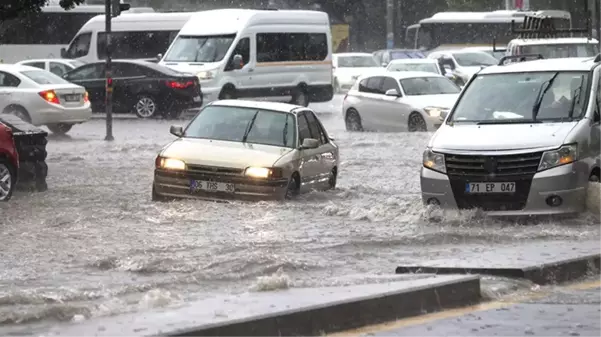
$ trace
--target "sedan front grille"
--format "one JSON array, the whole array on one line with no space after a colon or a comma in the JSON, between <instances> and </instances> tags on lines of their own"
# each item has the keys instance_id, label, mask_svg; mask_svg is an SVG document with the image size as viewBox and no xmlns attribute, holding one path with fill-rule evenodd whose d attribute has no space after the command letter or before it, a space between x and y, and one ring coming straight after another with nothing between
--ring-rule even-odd
<instances>
[{"instance_id":1,"label":"sedan front grille","mask_svg":"<svg viewBox=\"0 0 601 337\"><path fill-rule=\"evenodd\" d=\"M531 153L512 155L499 155L495 156L473 155L461 155L449 154L445 155L445 161L448 175L462 176L485 175L501 176L516 175L526 175L536 173L542 156L542 152Z\"/></svg>"},{"instance_id":2,"label":"sedan front grille","mask_svg":"<svg viewBox=\"0 0 601 337\"><path fill-rule=\"evenodd\" d=\"M193 165L187 165L187 172L193 175L197 174L205 176L239 176L243 174L244 170L242 169L222 167L211 166Z\"/></svg>"}]
</instances>

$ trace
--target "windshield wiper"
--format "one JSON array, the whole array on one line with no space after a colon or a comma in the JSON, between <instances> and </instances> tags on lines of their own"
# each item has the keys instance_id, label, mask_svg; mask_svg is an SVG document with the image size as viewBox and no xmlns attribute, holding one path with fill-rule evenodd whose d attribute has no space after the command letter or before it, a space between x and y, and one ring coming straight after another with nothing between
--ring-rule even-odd
<instances>
[{"instance_id":1,"label":"windshield wiper","mask_svg":"<svg viewBox=\"0 0 601 337\"><path fill-rule=\"evenodd\" d=\"M525 124L542 123L542 121L536 120L516 119L507 119L503 120L496 120L482 121L475 124L478 125L482 125L501 124Z\"/></svg>"},{"instance_id":2,"label":"windshield wiper","mask_svg":"<svg viewBox=\"0 0 601 337\"><path fill-rule=\"evenodd\" d=\"M283 146L286 147L287 145L287 131L289 115L287 113L286 118L286 119L283 131Z\"/></svg>"},{"instance_id":3,"label":"windshield wiper","mask_svg":"<svg viewBox=\"0 0 601 337\"><path fill-rule=\"evenodd\" d=\"M242 141L244 143L246 143L248 136L260 111L258 110L257 110L250 121L249 122L246 127L245 132L243 136Z\"/></svg>"},{"instance_id":4,"label":"windshield wiper","mask_svg":"<svg viewBox=\"0 0 601 337\"><path fill-rule=\"evenodd\" d=\"M576 103L576 97L578 101L579 104L581 97L581 91L584 80L584 75L582 75L581 78L580 84L577 88L573 90L572 95L572 103L571 101L570 109L568 114L568 118L570 121L573 117L573 115Z\"/></svg>"},{"instance_id":5,"label":"windshield wiper","mask_svg":"<svg viewBox=\"0 0 601 337\"><path fill-rule=\"evenodd\" d=\"M542 101L545 95L551 87L554 81L559 74L559 72L556 72L550 79L542 83L538 93L534 104L532 110L532 120L536 120L536 118L539 112L540 108L542 104Z\"/></svg>"}]
</instances>

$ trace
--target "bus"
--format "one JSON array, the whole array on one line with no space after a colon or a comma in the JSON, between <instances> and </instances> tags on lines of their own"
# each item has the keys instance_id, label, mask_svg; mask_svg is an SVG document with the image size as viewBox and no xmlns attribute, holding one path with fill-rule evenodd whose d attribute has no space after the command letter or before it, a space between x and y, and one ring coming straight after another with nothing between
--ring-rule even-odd
<instances>
[{"instance_id":1,"label":"bus","mask_svg":"<svg viewBox=\"0 0 601 337\"><path fill-rule=\"evenodd\" d=\"M66 47L82 26L92 18L105 12L105 6L99 5L81 5L69 10L64 9L58 5L58 1L51 0L48 5L42 8L41 12L22 16L0 22L0 60L4 63L13 63L27 59L48 58L61 58L61 48ZM152 8L139 7L131 9L127 12L155 12Z\"/></svg>"},{"instance_id":2,"label":"bus","mask_svg":"<svg viewBox=\"0 0 601 337\"><path fill-rule=\"evenodd\" d=\"M409 26L406 30L406 47L431 51L447 49L454 49L478 46L491 46L494 39L500 46L504 46L515 37L511 32L511 22L515 21L516 27L521 25L526 16L551 17L555 28L572 28L571 14L567 11L557 10L525 11L513 10L499 10L490 12L444 12L438 13L429 18L423 19L416 24Z\"/></svg>"},{"instance_id":3,"label":"bus","mask_svg":"<svg viewBox=\"0 0 601 337\"><path fill-rule=\"evenodd\" d=\"M112 19L112 29L111 40L113 48L112 57L116 59L143 59L158 62L159 54L164 54L181 29L188 21L194 13L193 12L145 13L130 14L126 12ZM81 27L67 48L61 51L61 58L75 59L85 62L93 62L106 59L106 48L105 15L99 15L91 19Z\"/></svg>"}]
</instances>

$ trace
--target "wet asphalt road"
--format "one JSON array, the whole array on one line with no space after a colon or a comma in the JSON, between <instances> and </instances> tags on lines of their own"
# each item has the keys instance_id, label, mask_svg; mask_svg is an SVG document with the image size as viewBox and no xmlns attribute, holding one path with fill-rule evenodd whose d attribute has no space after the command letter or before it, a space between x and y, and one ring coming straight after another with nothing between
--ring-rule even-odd
<instances>
[{"instance_id":1,"label":"wet asphalt road","mask_svg":"<svg viewBox=\"0 0 601 337\"><path fill-rule=\"evenodd\" d=\"M306 287L388 281L400 277L392 274L399 260L408 262L425 257L445 256L451 246L459 250L465 242L489 247L494 244L552 240L583 240L599 238L599 225L586 216L560 221L541 219L524 224L483 218L472 212L440 214L423 209L419 194L419 171L422 151L431 134L346 133L337 107L326 104L315 109L335 114L322 115L323 122L340 146L342 159L337 190L311 193L289 203L216 203L190 200L156 204L150 201L154 159L159 149L173 138L169 133L170 121L116 120L114 126L115 142L104 142L104 120L96 120L74 127L69 137L49 137L49 192L33 194L17 193L11 202L0 206L0 324L35 324L43 321L80 319L175 304L220 293L263 289L280 286ZM283 281L265 278L281 268L286 276Z\"/></svg>"},{"instance_id":2,"label":"wet asphalt road","mask_svg":"<svg viewBox=\"0 0 601 337\"><path fill-rule=\"evenodd\" d=\"M488 303L472 308L453 310L402 321L395 322L377 329L366 329L360 336L599 336L601 332L600 324L601 320L600 297L601 290L597 279L596 286L590 287L585 286L581 289L569 287L549 287L527 295L525 299L520 300L513 304L500 302Z\"/></svg>"}]
</instances>

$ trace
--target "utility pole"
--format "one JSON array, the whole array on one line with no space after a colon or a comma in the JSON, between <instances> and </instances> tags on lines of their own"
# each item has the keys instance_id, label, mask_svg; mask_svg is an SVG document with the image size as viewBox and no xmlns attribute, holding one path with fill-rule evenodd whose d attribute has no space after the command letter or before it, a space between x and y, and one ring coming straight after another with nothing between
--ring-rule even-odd
<instances>
[{"instance_id":1,"label":"utility pole","mask_svg":"<svg viewBox=\"0 0 601 337\"><path fill-rule=\"evenodd\" d=\"M105 98L106 126L106 132L105 141L114 141L113 130L113 119L112 110L113 106L112 97L113 89L112 66L112 43L111 39L112 29L112 18L120 15L122 11L126 11L130 9L130 4L125 4L121 3L121 0L105 0L105 26L106 46L105 83Z\"/></svg>"},{"instance_id":2,"label":"utility pole","mask_svg":"<svg viewBox=\"0 0 601 337\"><path fill-rule=\"evenodd\" d=\"M393 49L394 47L394 27L395 11L394 0L386 0L386 11L387 33L386 38L387 36L387 49Z\"/></svg>"},{"instance_id":3,"label":"utility pole","mask_svg":"<svg viewBox=\"0 0 601 337\"><path fill-rule=\"evenodd\" d=\"M112 4L112 0L105 0L105 40L106 46L105 83L105 100L106 122L106 132L105 141L114 141L112 126L113 119L112 112L112 98L113 84L111 66L111 53L112 49L111 42L111 34L112 26L111 28L112 10L111 11Z\"/></svg>"}]
</instances>

